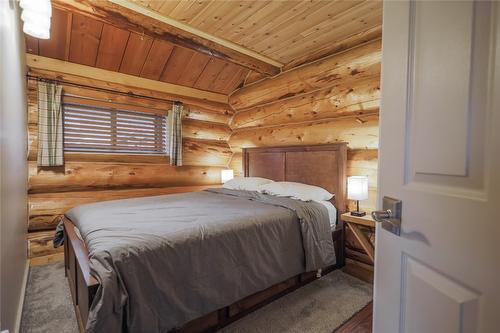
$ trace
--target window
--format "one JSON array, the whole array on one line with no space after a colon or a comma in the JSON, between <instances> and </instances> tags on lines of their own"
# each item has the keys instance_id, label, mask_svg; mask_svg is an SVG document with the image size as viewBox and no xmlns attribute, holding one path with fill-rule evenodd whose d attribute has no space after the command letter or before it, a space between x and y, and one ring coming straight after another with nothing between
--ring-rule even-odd
<instances>
[{"instance_id":1,"label":"window","mask_svg":"<svg viewBox=\"0 0 500 333\"><path fill-rule=\"evenodd\" d=\"M129 110L123 110L112 107L107 107L105 101L103 106L93 100L75 99L64 99L63 103L64 121L64 150L70 152L122 153L151 154L166 154L167 138L167 121L165 115L146 112L140 112Z\"/></svg>"}]
</instances>

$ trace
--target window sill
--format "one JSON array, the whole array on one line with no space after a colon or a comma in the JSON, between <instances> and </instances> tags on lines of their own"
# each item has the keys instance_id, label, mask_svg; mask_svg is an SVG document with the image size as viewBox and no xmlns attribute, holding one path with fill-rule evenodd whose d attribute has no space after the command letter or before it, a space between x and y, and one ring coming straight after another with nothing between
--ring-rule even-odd
<instances>
[{"instance_id":1,"label":"window sill","mask_svg":"<svg viewBox=\"0 0 500 333\"><path fill-rule=\"evenodd\" d=\"M137 154L128 154L106 153L92 153L70 152L65 152L64 157L66 162L104 162L127 163L143 163L164 164L170 162L169 156L163 155Z\"/></svg>"}]
</instances>

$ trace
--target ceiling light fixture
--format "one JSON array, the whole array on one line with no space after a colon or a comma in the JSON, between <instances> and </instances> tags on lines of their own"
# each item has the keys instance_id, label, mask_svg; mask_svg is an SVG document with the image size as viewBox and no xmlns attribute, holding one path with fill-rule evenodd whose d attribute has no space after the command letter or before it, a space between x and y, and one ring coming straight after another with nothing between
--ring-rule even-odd
<instances>
[{"instance_id":1,"label":"ceiling light fixture","mask_svg":"<svg viewBox=\"0 0 500 333\"><path fill-rule=\"evenodd\" d=\"M20 0L20 6L22 10L21 18L23 22L23 29L24 33L37 38L42 39L50 39L50 29L52 10L50 0Z\"/></svg>"}]
</instances>

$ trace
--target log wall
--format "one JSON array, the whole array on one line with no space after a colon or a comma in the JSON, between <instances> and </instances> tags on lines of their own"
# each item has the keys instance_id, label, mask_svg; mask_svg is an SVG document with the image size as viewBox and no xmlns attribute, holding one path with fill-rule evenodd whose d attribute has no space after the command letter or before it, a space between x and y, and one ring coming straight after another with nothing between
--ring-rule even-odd
<instances>
[{"instance_id":1,"label":"log wall","mask_svg":"<svg viewBox=\"0 0 500 333\"><path fill-rule=\"evenodd\" d=\"M231 122L232 132L229 143L234 153L228 166L235 170L235 174L242 174L242 160L241 147L274 146L333 143L342 141L348 143L347 176L356 175L367 175L369 180L369 199L359 203L362 209L370 211L376 207L379 128L378 118L380 101L379 82L380 78L381 47L379 39L363 45L284 72L272 79L253 74L248 76L244 87L236 91L228 100L236 112ZM351 231L346 228L346 272L372 283L373 273L373 266L368 257L364 254ZM362 230L374 241L374 231L367 227ZM354 210L354 202L350 202L350 208Z\"/></svg>"},{"instance_id":2,"label":"log wall","mask_svg":"<svg viewBox=\"0 0 500 333\"><path fill-rule=\"evenodd\" d=\"M220 170L228 165L232 152L227 142L231 134L229 125L233 112L228 105L200 100L185 99L183 119L183 167L170 167L168 158L163 156L102 154L65 153L65 167L41 168L37 167L38 128L38 94L36 81L28 79L28 146L27 157L29 165L28 182L29 215L28 224L28 245L29 257L45 262L55 258L60 259L61 248L53 249L52 237L60 216L67 210L80 204L108 200L194 191L220 185ZM109 90L127 92L128 96L69 84L63 84L64 93L104 100L109 100L133 107L155 110L164 110L166 115L171 105L170 101L161 99L161 94L141 98L134 95L129 87L107 86ZM66 75L63 80L98 87L105 87L107 83L78 78ZM30 71L32 75L61 79L61 75ZM139 90L134 94L141 94L145 92ZM48 256L46 261L40 256Z\"/></svg>"},{"instance_id":3,"label":"log wall","mask_svg":"<svg viewBox=\"0 0 500 333\"><path fill-rule=\"evenodd\" d=\"M308 144L322 144L340 142L347 142L349 147L347 171L348 175L367 175L369 179L369 199L359 203L366 210L373 210L376 201L379 128L378 119L380 100L380 85L381 44L378 39L352 49L338 53L284 72L272 78L248 77L245 86L232 94L228 101L235 111L231 124L233 131L228 143L234 153L229 165L238 174L242 174L241 148L261 146L278 146Z\"/></svg>"}]
</instances>

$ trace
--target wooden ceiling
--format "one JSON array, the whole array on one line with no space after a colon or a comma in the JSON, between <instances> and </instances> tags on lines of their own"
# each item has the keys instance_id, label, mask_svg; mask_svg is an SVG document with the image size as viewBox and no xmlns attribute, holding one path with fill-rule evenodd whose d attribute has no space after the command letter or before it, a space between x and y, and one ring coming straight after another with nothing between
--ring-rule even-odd
<instances>
[{"instance_id":1,"label":"wooden ceiling","mask_svg":"<svg viewBox=\"0 0 500 333\"><path fill-rule=\"evenodd\" d=\"M177 46L169 42L115 27L88 17L53 8L51 36L50 40L41 40L27 36L26 40L28 53L123 73L224 94L228 94L235 90L242 82L248 73L249 69L183 47Z\"/></svg>"},{"instance_id":2,"label":"wooden ceiling","mask_svg":"<svg viewBox=\"0 0 500 333\"><path fill-rule=\"evenodd\" d=\"M118 72L222 94L229 95L239 87L247 77L249 82L288 69L381 37L382 11L382 2L378 0L258 0L167 0L53 0L51 37L48 41L26 37L27 52L37 55ZM171 24L177 22L185 28L179 28Z\"/></svg>"},{"instance_id":3,"label":"wooden ceiling","mask_svg":"<svg viewBox=\"0 0 500 333\"><path fill-rule=\"evenodd\" d=\"M318 50L325 50L323 55L342 47L349 47L361 42L381 36L382 12L382 1L374 0L363 1L359 0L312 0L306 1L290 0L270 1L234 0L230 1L212 0L171 0L167 1L149 0L135 0L136 3L169 17L205 32L240 45L284 64L296 63L298 59L308 60L319 57Z\"/></svg>"}]
</instances>

